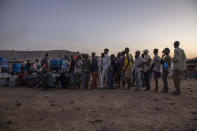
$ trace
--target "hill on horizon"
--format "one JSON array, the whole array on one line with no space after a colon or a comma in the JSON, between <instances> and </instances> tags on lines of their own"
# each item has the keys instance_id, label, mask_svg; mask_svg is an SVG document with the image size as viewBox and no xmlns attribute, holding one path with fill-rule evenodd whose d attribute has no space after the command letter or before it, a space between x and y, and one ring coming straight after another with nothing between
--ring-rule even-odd
<instances>
[{"instance_id":1,"label":"hill on horizon","mask_svg":"<svg viewBox=\"0 0 197 131\"><path fill-rule=\"evenodd\" d=\"M3 57L4 57L10 60L11 61L24 61L26 60L35 61L35 59L42 60L44 56L45 53L48 53L49 54L49 58L52 59L59 59L65 57L63 56L68 56L68 57L72 55L78 55L82 54L78 52L74 52L66 50L56 50L40 51L24 51L8 50L0 50L0 56Z\"/></svg>"}]
</instances>

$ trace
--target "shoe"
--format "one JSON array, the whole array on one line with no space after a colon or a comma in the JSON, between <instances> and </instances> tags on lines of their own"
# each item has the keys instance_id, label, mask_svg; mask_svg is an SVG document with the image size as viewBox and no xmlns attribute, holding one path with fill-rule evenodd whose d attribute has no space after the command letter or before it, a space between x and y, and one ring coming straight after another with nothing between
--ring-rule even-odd
<instances>
[{"instance_id":1,"label":"shoe","mask_svg":"<svg viewBox=\"0 0 197 131\"><path fill-rule=\"evenodd\" d=\"M149 91L150 89L151 88L147 88L143 91Z\"/></svg>"}]
</instances>

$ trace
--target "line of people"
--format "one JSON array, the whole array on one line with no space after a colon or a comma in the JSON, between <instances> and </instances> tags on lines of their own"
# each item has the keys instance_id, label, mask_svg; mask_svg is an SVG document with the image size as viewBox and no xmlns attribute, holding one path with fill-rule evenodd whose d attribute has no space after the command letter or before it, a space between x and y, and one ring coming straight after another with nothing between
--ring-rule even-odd
<instances>
[{"instance_id":1,"label":"line of people","mask_svg":"<svg viewBox=\"0 0 197 131\"><path fill-rule=\"evenodd\" d=\"M168 93L168 78L173 72L173 78L175 89L174 95L178 95L181 93L180 86L180 79L182 71L186 70L186 63L185 65L186 58L184 50L179 47L180 43L176 40L174 43L174 58L170 58L170 48L165 48L162 52L162 57L158 56L159 49L153 49L154 58L152 60L148 50L144 50L142 54L138 49L135 53L134 59L129 50L129 48L125 48L125 51L119 52L116 57L113 53L110 57L108 54L110 49L104 49L104 51L101 55L101 58L97 57L93 51L91 58L91 60L88 54L85 54L81 56L71 56L70 61L67 56L65 58L67 65L67 70L63 71L57 81L59 81L62 88L79 88L88 89L89 85L90 77L91 79L91 88L94 89L98 88L98 84L100 84L99 88L103 89L104 88L110 89L119 88L125 88L129 89L135 85L136 87L136 91L139 91L142 87L146 87L145 91L149 91L151 89L150 82L153 75L154 77L155 87L154 91L158 91L159 87L158 79L162 76L163 84L163 91L161 92ZM51 71L49 68L49 62L48 64L49 58L47 53L41 63L37 60L34 66L35 66L36 72L40 72L43 74L50 73Z\"/></svg>"}]
</instances>

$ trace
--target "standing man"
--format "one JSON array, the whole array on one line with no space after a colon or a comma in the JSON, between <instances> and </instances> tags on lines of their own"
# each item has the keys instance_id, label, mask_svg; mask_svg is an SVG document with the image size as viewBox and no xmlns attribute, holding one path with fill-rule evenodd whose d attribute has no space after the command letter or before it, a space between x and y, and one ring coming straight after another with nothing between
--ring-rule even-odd
<instances>
[{"instance_id":1,"label":"standing man","mask_svg":"<svg viewBox=\"0 0 197 131\"><path fill-rule=\"evenodd\" d=\"M140 55L140 51L139 50L135 52L135 65L134 63L135 67L134 66L135 70L134 68L135 73L136 87L136 91L139 91L141 89L142 85L142 79L141 74L142 68L144 61L144 60Z\"/></svg>"},{"instance_id":2,"label":"standing man","mask_svg":"<svg viewBox=\"0 0 197 131\"><path fill-rule=\"evenodd\" d=\"M116 69L116 61L115 56L113 53L110 57L110 65L108 71L107 84L108 82L108 89L113 89L114 88L113 83L114 77L114 73Z\"/></svg>"},{"instance_id":3,"label":"standing man","mask_svg":"<svg viewBox=\"0 0 197 131\"><path fill-rule=\"evenodd\" d=\"M49 57L48 53L45 53L45 55L42 61L41 60L42 69L43 73L45 73L47 68L49 67Z\"/></svg>"},{"instance_id":4,"label":"standing man","mask_svg":"<svg viewBox=\"0 0 197 131\"><path fill-rule=\"evenodd\" d=\"M162 52L163 53L161 61L162 67L162 76L163 84L163 88L162 92L164 93L168 93L168 77L169 71L171 64L171 58L169 54L170 54L170 49L169 48L165 48Z\"/></svg>"},{"instance_id":5,"label":"standing man","mask_svg":"<svg viewBox=\"0 0 197 131\"><path fill-rule=\"evenodd\" d=\"M89 76L90 78L89 74L91 71L91 64L89 60L89 56L90 55L86 54L82 57L84 57L82 67L82 88L84 89L88 89L88 88Z\"/></svg>"},{"instance_id":6,"label":"standing man","mask_svg":"<svg viewBox=\"0 0 197 131\"><path fill-rule=\"evenodd\" d=\"M72 54L71 59L71 61L69 71L68 78L69 76L69 84L70 88L75 89L75 85L76 87L75 82L75 77L74 73L75 69L76 60Z\"/></svg>"},{"instance_id":7,"label":"standing man","mask_svg":"<svg viewBox=\"0 0 197 131\"><path fill-rule=\"evenodd\" d=\"M185 64L186 57L183 49L179 48L180 44L179 41L175 41L174 44L174 57L173 61L174 63L173 78L175 89L176 89L174 93L172 94L176 95L180 95L181 94L180 83L181 71L185 70L184 66Z\"/></svg>"},{"instance_id":8,"label":"standing man","mask_svg":"<svg viewBox=\"0 0 197 131\"><path fill-rule=\"evenodd\" d=\"M160 65L161 58L158 54L158 49L154 49L153 54L154 52L153 66L152 64L154 75L155 87L155 91L158 91L158 79L160 76L160 69L161 65L160 67L161 63Z\"/></svg>"},{"instance_id":9,"label":"standing man","mask_svg":"<svg viewBox=\"0 0 197 131\"><path fill-rule=\"evenodd\" d=\"M110 65L110 58L108 54L109 50L108 49L104 49L104 57L101 67L102 68L101 79L100 88L104 88L104 82L106 87L107 75L108 69Z\"/></svg>"},{"instance_id":10,"label":"standing man","mask_svg":"<svg viewBox=\"0 0 197 131\"><path fill-rule=\"evenodd\" d=\"M145 83L146 91L150 90L150 74L151 72L150 71L152 66L151 63L151 59L149 53L148 55L149 51L148 50L144 50L144 62L145 60L144 67L144 79Z\"/></svg>"},{"instance_id":11,"label":"standing man","mask_svg":"<svg viewBox=\"0 0 197 131\"><path fill-rule=\"evenodd\" d=\"M91 88L94 89L98 88L97 87L97 82L99 69L98 60L97 60L95 52L93 52L92 55L92 63L91 70L92 80L92 84Z\"/></svg>"},{"instance_id":12,"label":"standing man","mask_svg":"<svg viewBox=\"0 0 197 131\"><path fill-rule=\"evenodd\" d=\"M133 57L130 53L129 55L129 48L125 48L125 53L126 53L124 65L125 73L125 82L123 83L128 83L127 88L130 89L131 83L131 77L132 73L131 72L134 61L133 62Z\"/></svg>"},{"instance_id":13,"label":"standing man","mask_svg":"<svg viewBox=\"0 0 197 131\"><path fill-rule=\"evenodd\" d=\"M82 69L82 63L81 56L78 56L76 60L75 67L75 71L74 69L75 74L75 78L76 86L79 90L80 88L81 83Z\"/></svg>"}]
</instances>

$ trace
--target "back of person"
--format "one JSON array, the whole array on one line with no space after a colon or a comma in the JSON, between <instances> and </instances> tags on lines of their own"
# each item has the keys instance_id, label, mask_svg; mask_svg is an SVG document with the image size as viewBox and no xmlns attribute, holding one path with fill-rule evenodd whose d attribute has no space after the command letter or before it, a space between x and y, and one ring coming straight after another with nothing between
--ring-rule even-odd
<instances>
[{"instance_id":1,"label":"back of person","mask_svg":"<svg viewBox=\"0 0 197 131\"><path fill-rule=\"evenodd\" d=\"M130 68L131 69L132 68L132 64L133 58L131 54L127 54L129 55L126 55L124 62L125 60L124 65L124 66Z\"/></svg>"},{"instance_id":2,"label":"back of person","mask_svg":"<svg viewBox=\"0 0 197 131\"><path fill-rule=\"evenodd\" d=\"M93 58L92 61L92 65L91 69L92 67L92 72L98 72L99 71L98 60L95 58Z\"/></svg>"},{"instance_id":3,"label":"back of person","mask_svg":"<svg viewBox=\"0 0 197 131\"><path fill-rule=\"evenodd\" d=\"M41 64L43 67L44 68L48 68L48 57L44 57L44 58L41 63Z\"/></svg>"},{"instance_id":4,"label":"back of person","mask_svg":"<svg viewBox=\"0 0 197 131\"><path fill-rule=\"evenodd\" d=\"M56 84L56 79L54 75L50 72L47 72L44 76L44 82L46 87L47 85L47 88L55 88Z\"/></svg>"},{"instance_id":5,"label":"back of person","mask_svg":"<svg viewBox=\"0 0 197 131\"><path fill-rule=\"evenodd\" d=\"M142 70L143 63L144 61L142 57L140 55L137 59L136 57L135 64L135 69L134 67L135 72L141 72Z\"/></svg>"},{"instance_id":6,"label":"back of person","mask_svg":"<svg viewBox=\"0 0 197 131\"><path fill-rule=\"evenodd\" d=\"M75 67L75 61L73 59L70 64L69 74L70 73L74 73Z\"/></svg>"},{"instance_id":7,"label":"back of person","mask_svg":"<svg viewBox=\"0 0 197 131\"><path fill-rule=\"evenodd\" d=\"M41 72L42 68L40 62L36 62L34 65L34 68L35 72Z\"/></svg>"},{"instance_id":8,"label":"back of person","mask_svg":"<svg viewBox=\"0 0 197 131\"><path fill-rule=\"evenodd\" d=\"M76 61L75 66L75 73L77 73L81 74L82 72L82 60L80 59Z\"/></svg>"},{"instance_id":9,"label":"back of person","mask_svg":"<svg viewBox=\"0 0 197 131\"><path fill-rule=\"evenodd\" d=\"M187 60L185 53L183 49L181 49L182 53L180 54L182 54L181 59L182 59L181 62L181 69L182 71L186 70L186 58Z\"/></svg>"},{"instance_id":10,"label":"back of person","mask_svg":"<svg viewBox=\"0 0 197 131\"><path fill-rule=\"evenodd\" d=\"M183 65L182 67L183 61L182 63L183 58L182 60L183 54L182 48L181 50L178 46L177 48L174 49L174 58L176 61L172 64L174 64L173 67L174 65L174 70L182 70L182 69Z\"/></svg>"},{"instance_id":11,"label":"back of person","mask_svg":"<svg viewBox=\"0 0 197 131\"><path fill-rule=\"evenodd\" d=\"M116 62L115 58L111 58L111 62L109 68L109 70L111 70L115 71L116 69Z\"/></svg>"},{"instance_id":12,"label":"back of person","mask_svg":"<svg viewBox=\"0 0 197 131\"><path fill-rule=\"evenodd\" d=\"M117 58L116 61L116 71L119 72L121 71L121 58Z\"/></svg>"},{"instance_id":13,"label":"back of person","mask_svg":"<svg viewBox=\"0 0 197 131\"><path fill-rule=\"evenodd\" d=\"M90 72L91 68L91 65L89 60L88 59L84 59L83 62L82 67L82 71L85 72Z\"/></svg>"},{"instance_id":14,"label":"back of person","mask_svg":"<svg viewBox=\"0 0 197 131\"><path fill-rule=\"evenodd\" d=\"M144 59L146 63L144 65L144 72L146 72L150 71L150 70L152 66L152 62L150 56L151 55L144 55Z\"/></svg>"},{"instance_id":15,"label":"back of person","mask_svg":"<svg viewBox=\"0 0 197 131\"><path fill-rule=\"evenodd\" d=\"M32 64L30 63L26 63L25 66L27 73L30 74L32 73Z\"/></svg>"},{"instance_id":16,"label":"back of person","mask_svg":"<svg viewBox=\"0 0 197 131\"><path fill-rule=\"evenodd\" d=\"M154 65L153 70L155 72L160 72L160 69L161 65L160 67L161 63L160 65L161 57L157 55L155 55L153 61Z\"/></svg>"}]
</instances>

